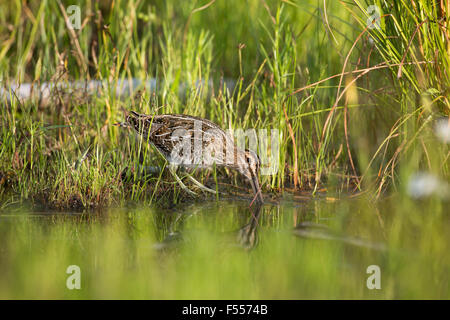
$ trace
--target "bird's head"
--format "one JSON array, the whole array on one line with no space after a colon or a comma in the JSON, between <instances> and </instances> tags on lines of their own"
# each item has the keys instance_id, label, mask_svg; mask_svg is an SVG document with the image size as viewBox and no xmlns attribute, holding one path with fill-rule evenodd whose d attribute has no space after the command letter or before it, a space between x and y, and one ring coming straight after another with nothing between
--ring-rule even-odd
<instances>
[{"instance_id":1,"label":"bird's head","mask_svg":"<svg viewBox=\"0 0 450 320\"><path fill-rule=\"evenodd\" d=\"M137 133L141 134L145 132L146 131L145 124L146 117L145 116L133 111L129 111L124 110L125 120L125 122L116 123L113 125L118 126L120 126L126 128L130 128L134 129Z\"/></svg>"},{"instance_id":2,"label":"bird's head","mask_svg":"<svg viewBox=\"0 0 450 320\"><path fill-rule=\"evenodd\" d=\"M245 162L248 169L251 173L252 175L257 176L258 176L260 167L260 160L258 156L254 151L247 149L246 149L244 153L245 157Z\"/></svg>"}]
</instances>

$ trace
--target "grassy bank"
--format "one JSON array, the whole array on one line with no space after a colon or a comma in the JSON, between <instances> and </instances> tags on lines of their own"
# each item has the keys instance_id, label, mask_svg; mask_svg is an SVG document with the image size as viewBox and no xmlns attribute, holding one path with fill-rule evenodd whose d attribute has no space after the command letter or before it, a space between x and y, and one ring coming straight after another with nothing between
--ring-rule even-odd
<instances>
[{"instance_id":1,"label":"grassy bank","mask_svg":"<svg viewBox=\"0 0 450 320\"><path fill-rule=\"evenodd\" d=\"M111 124L122 119L121 108L149 113L183 113L205 117L228 128L275 128L280 130L279 170L274 176L262 176L265 192L308 188L315 191L324 186L335 192L370 190L378 196L402 183L412 171L426 170L448 178L448 145L437 140L432 131L436 118L448 115L449 60L448 9L443 2L413 1L413 6L400 1L388 7L380 3L380 29L367 27L366 3L357 1L321 3L314 1L291 2L237 1L189 2L155 1L81 2L81 29L70 32L64 22L65 4L52 1L28 4L18 1L1 3L0 26L2 40L0 59L2 86L7 89L11 82L73 81L79 79L100 79L109 82L96 96L88 97L82 92L54 92L46 100L18 101L12 92L9 106L3 96L1 119L1 156L0 165L2 206L24 201L56 208L108 206L130 200L153 202L156 195L166 203L172 203L180 198L170 179L163 175L143 180L139 171L129 172L139 164L163 166L163 160ZM118 98L113 91L115 82L132 78L161 79L155 92L144 91L130 97ZM227 88L223 81L226 77L237 81L235 88ZM196 87L197 81L214 82L213 86Z\"/></svg>"}]
</instances>

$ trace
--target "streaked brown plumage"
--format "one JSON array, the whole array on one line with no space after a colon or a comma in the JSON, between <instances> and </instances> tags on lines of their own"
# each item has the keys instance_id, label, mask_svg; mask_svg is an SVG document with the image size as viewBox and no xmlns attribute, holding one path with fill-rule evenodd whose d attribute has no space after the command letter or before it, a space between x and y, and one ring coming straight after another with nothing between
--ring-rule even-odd
<instances>
[{"instance_id":1,"label":"streaked brown plumage","mask_svg":"<svg viewBox=\"0 0 450 320\"><path fill-rule=\"evenodd\" d=\"M172 114L156 115L150 115L140 114L133 111L125 113L126 118L125 122L117 124L123 127L130 127L146 141L155 146L158 150L169 163L188 168L210 168L214 165L227 167L238 171L248 179L251 185L258 203L262 204L263 200L258 177L260 162L256 153L250 150L242 150L237 147L231 137L216 124L208 120L193 116ZM180 149L180 140L190 146Z\"/></svg>"}]
</instances>

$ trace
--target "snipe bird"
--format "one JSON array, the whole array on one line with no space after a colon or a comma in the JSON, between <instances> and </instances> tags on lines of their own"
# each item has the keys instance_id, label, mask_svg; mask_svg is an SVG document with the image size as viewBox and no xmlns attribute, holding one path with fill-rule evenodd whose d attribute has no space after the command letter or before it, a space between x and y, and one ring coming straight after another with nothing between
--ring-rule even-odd
<instances>
[{"instance_id":1,"label":"snipe bird","mask_svg":"<svg viewBox=\"0 0 450 320\"><path fill-rule=\"evenodd\" d=\"M211 168L215 165L227 167L236 170L246 177L250 183L255 195L253 200L260 204L264 203L258 177L260 165L260 161L256 153L251 150L242 150L236 146L231 136L214 123L208 120L193 116L176 114L151 115L141 114L133 111L125 112L125 122L114 124L123 127L131 128L145 141L154 146L169 163L169 169L182 188L190 194L195 195L195 193L188 189L175 172L179 166L186 168ZM217 193L196 180L189 174L189 179L201 189L213 193Z\"/></svg>"}]
</instances>

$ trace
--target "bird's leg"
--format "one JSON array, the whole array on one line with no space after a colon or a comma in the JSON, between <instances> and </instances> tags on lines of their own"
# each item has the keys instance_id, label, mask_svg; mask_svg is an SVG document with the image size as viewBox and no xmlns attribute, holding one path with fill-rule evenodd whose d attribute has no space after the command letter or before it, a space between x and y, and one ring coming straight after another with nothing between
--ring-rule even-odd
<instances>
[{"instance_id":1,"label":"bird's leg","mask_svg":"<svg viewBox=\"0 0 450 320\"><path fill-rule=\"evenodd\" d=\"M214 194L218 193L216 191L207 187L203 184L201 183L192 176L193 172L188 172L186 169L187 177L200 189L206 192L210 192L210 193Z\"/></svg>"},{"instance_id":2,"label":"bird's leg","mask_svg":"<svg viewBox=\"0 0 450 320\"><path fill-rule=\"evenodd\" d=\"M198 181L188 173L187 177L199 188L204 191L209 192L215 194L216 194L216 191L209 188L204 185Z\"/></svg>"},{"instance_id":3,"label":"bird's leg","mask_svg":"<svg viewBox=\"0 0 450 320\"><path fill-rule=\"evenodd\" d=\"M182 188L184 190L188 193L194 196L198 195L194 192L188 189L187 187L178 176L176 172L177 168L177 166L172 164L169 164L169 170L171 173L175 178L178 183Z\"/></svg>"}]
</instances>

